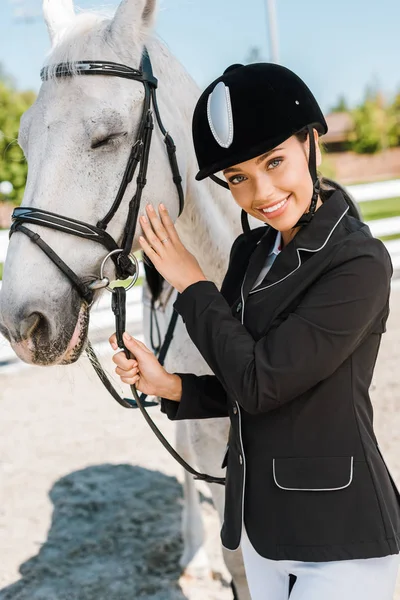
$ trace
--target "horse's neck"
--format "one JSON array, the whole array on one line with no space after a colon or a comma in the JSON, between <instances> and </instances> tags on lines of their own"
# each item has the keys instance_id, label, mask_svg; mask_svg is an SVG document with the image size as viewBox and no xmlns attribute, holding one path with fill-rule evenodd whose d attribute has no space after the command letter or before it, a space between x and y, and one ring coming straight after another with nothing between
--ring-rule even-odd
<instances>
[{"instance_id":1,"label":"horse's neck","mask_svg":"<svg viewBox=\"0 0 400 600\"><path fill-rule=\"evenodd\" d=\"M197 259L207 278L213 281L220 286L227 267L230 250L234 239L241 233L240 212L228 192L223 189L219 190L217 184L205 182L195 182L188 186L190 191L187 195L184 212L178 221L176 227L179 235L184 245Z\"/></svg>"},{"instance_id":2,"label":"horse's neck","mask_svg":"<svg viewBox=\"0 0 400 600\"><path fill-rule=\"evenodd\" d=\"M176 225L177 230L183 243L197 258L207 278L220 285L226 270L231 246L235 238L241 233L240 212L227 190L208 180L204 182L196 182L195 177L197 166L190 133L193 110L200 93L198 87L182 66L157 39L152 39L147 45L154 64L154 70L162 79L159 87L160 99L163 90L172 90L178 99L183 121L187 124L188 135L186 149L187 164L186 179L185 208Z\"/></svg>"}]
</instances>

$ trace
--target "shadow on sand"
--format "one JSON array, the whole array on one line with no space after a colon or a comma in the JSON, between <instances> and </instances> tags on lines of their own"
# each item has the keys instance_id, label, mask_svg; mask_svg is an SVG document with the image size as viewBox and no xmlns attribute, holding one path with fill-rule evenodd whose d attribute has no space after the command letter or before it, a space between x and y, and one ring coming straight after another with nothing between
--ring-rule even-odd
<instances>
[{"instance_id":1,"label":"shadow on sand","mask_svg":"<svg viewBox=\"0 0 400 600\"><path fill-rule=\"evenodd\" d=\"M177 582L180 575L179 558L182 551L181 528L181 507L182 489L177 480L159 472L128 465L104 465L87 468L70 474L57 481L50 492L50 498L54 505L53 517L47 540L38 554L20 566L21 580L1 590L0 600L134 600L141 598L148 600L185 600Z\"/></svg>"}]
</instances>

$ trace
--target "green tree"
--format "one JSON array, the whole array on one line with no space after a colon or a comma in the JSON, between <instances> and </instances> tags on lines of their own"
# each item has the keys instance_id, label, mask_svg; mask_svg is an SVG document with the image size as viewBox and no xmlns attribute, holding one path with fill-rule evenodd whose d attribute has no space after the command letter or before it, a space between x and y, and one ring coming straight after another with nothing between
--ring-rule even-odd
<instances>
[{"instance_id":1,"label":"green tree","mask_svg":"<svg viewBox=\"0 0 400 600\"><path fill-rule=\"evenodd\" d=\"M398 91L391 106L390 105L390 110L391 126L389 134L390 135L391 145L396 146L400 146L400 91Z\"/></svg>"},{"instance_id":2,"label":"green tree","mask_svg":"<svg viewBox=\"0 0 400 600\"><path fill-rule=\"evenodd\" d=\"M20 119L22 115L31 105L35 101L35 96L34 92L16 90L13 85L0 67L0 77L4 76L0 81L0 182L5 181L9 181L13 186L13 191L6 196L0 193L0 201L10 201L14 203L20 203L23 195L27 173L27 164L22 151L17 141Z\"/></svg>"},{"instance_id":3,"label":"green tree","mask_svg":"<svg viewBox=\"0 0 400 600\"><path fill-rule=\"evenodd\" d=\"M367 90L364 102L357 107L351 112L354 123L354 132L351 141L351 149L359 153L375 153L386 149L394 144L393 133L393 117L392 113L386 105L382 94L378 93L372 93L371 90Z\"/></svg>"}]
</instances>

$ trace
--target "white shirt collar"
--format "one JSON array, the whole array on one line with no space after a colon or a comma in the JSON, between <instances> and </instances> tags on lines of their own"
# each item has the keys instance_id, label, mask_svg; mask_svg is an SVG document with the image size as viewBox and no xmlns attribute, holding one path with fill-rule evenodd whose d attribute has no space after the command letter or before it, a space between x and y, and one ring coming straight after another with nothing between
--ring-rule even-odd
<instances>
[{"instance_id":1,"label":"white shirt collar","mask_svg":"<svg viewBox=\"0 0 400 600\"><path fill-rule=\"evenodd\" d=\"M280 252L279 246L281 245L281 232L277 230L274 246L273 246L268 255L269 257L271 254L275 254L278 255Z\"/></svg>"}]
</instances>

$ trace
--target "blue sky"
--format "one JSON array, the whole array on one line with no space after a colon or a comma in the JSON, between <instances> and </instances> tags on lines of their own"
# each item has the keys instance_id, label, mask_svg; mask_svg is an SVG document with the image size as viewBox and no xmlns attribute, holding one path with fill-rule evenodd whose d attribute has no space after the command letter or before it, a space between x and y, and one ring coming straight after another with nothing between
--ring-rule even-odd
<instances>
[{"instance_id":1,"label":"blue sky","mask_svg":"<svg viewBox=\"0 0 400 600\"><path fill-rule=\"evenodd\" d=\"M400 88L400 0L276 0L279 32L280 62L300 75L313 91L326 112L342 93L353 105L361 99L366 86L371 83L381 88L388 97ZM256 46L260 48L263 60L269 60L269 53L266 0L161 0L156 31L181 61L202 88L221 73L232 62L246 62L251 48ZM0 0L0 60L6 69L16 80L19 87L37 90L40 84L39 72L43 58L49 46L47 31L40 16L41 0ZM80 0L76 3L82 8L116 7L118 0L109 0L106 4L98 0ZM14 16L20 9L40 17L30 23L19 22Z\"/></svg>"}]
</instances>

